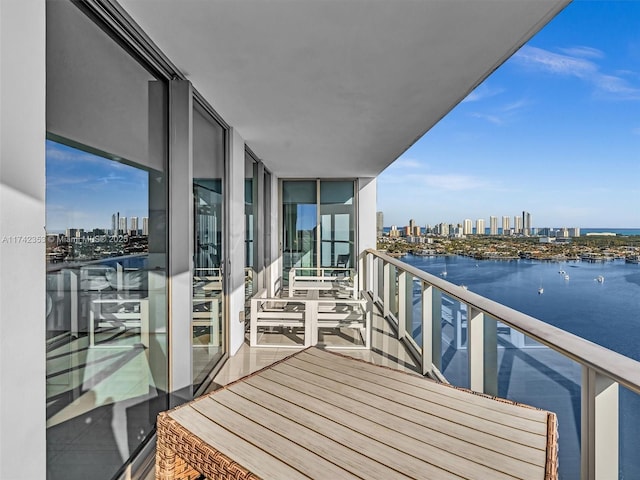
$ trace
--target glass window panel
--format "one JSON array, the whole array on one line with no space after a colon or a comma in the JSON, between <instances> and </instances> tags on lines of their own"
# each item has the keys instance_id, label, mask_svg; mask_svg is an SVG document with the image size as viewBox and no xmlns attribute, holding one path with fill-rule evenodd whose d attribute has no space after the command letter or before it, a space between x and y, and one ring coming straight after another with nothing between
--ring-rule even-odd
<instances>
[{"instance_id":1,"label":"glass window panel","mask_svg":"<svg viewBox=\"0 0 640 480\"><path fill-rule=\"evenodd\" d=\"M317 248L316 236L317 226L316 181L283 181L283 276L285 283L288 279L289 270L293 267L303 267L312 268L317 266ZM310 273L311 269L306 271Z\"/></svg>"},{"instance_id":2,"label":"glass window panel","mask_svg":"<svg viewBox=\"0 0 640 480\"><path fill-rule=\"evenodd\" d=\"M316 195L316 181L283 181L283 204L316 204L317 200Z\"/></svg>"},{"instance_id":3,"label":"glass window panel","mask_svg":"<svg viewBox=\"0 0 640 480\"><path fill-rule=\"evenodd\" d=\"M223 304L223 275L222 266L224 255L223 249L224 227L223 217L224 211L223 195L224 149L225 132L223 127L201 108L199 104L195 103L193 114L194 173L193 188L194 212L194 251L192 328L193 336L193 383L196 388L206 380L208 374L222 357L225 351L225 318Z\"/></svg>"},{"instance_id":4,"label":"glass window panel","mask_svg":"<svg viewBox=\"0 0 640 480\"><path fill-rule=\"evenodd\" d=\"M322 253L321 266L334 266L344 268L354 268L355 218L355 212L353 199L354 193L354 181L320 181L320 212L322 220L321 229Z\"/></svg>"},{"instance_id":5,"label":"glass window panel","mask_svg":"<svg viewBox=\"0 0 640 480\"><path fill-rule=\"evenodd\" d=\"M321 184L320 200L322 204L340 204L351 205L353 204L354 190L354 185L353 181L322 181Z\"/></svg>"},{"instance_id":6,"label":"glass window panel","mask_svg":"<svg viewBox=\"0 0 640 480\"><path fill-rule=\"evenodd\" d=\"M167 86L136 61L71 2L46 2L47 12L47 184L46 188L47 242L46 350L47 388L47 474L49 479L113 479L129 458L152 436L157 413L168 408L167 309L166 280L167 248L167 185L165 176L167 156Z\"/></svg>"}]
</instances>

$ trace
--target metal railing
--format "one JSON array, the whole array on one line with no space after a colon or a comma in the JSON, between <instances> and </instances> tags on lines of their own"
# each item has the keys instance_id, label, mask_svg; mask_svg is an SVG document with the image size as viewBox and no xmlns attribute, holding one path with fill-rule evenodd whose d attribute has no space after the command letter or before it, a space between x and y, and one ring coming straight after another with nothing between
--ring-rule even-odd
<instances>
[{"instance_id":1,"label":"metal railing","mask_svg":"<svg viewBox=\"0 0 640 480\"><path fill-rule=\"evenodd\" d=\"M380 304L384 316L396 326L398 337L420 361L423 374L441 378L441 362L442 294L452 298L466 306L467 316L467 338L468 384L472 390L494 395L498 392L497 352L498 348L496 324L499 322L529 337L580 365L582 370L581 389L580 438L581 480L610 480L619 478L619 384L640 395L640 363L547 323L467 290L375 250L369 248L360 258L360 288ZM415 281L419 282L421 334L421 343L417 343L406 327L411 318L413 306Z\"/></svg>"}]
</instances>

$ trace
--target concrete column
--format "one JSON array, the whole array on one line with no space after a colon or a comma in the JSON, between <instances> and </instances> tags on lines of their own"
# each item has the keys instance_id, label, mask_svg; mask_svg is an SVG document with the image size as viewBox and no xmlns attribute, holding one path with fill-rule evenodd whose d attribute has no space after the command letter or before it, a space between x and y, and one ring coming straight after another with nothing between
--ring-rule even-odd
<instances>
[{"instance_id":1,"label":"concrete column","mask_svg":"<svg viewBox=\"0 0 640 480\"><path fill-rule=\"evenodd\" d=\"M271 239L270 258L267 258L268 266L267 271L269 276L268 283L268 295L273 296L279 293L278 289L282 287L281 270L281 235L279 218L281 209L278 186L279 182L278 177L272 173L271 176L271 184L264 188L271 188L271 201L270 208L265 221L270 223Z\"/></svg>"},{"instance_id":2,"label":"concrete column","mask_svg":"<svg viewBox=\"0 0 640 480\"><path fill-rule=\"evenodd\" d=\"M229 355L235 354L244 341L245 324L243 320L244 308L244 273L245 255L244 248L245 242L244 201L244 183L245 175L244 168L245 145L243 139L236 130L232 128L229 135L230 139L229 151L230 155L227 170L227 194L225 198L228 206L227 238L228 244L227 251L228 257L225 263L225 278L227 285L229 340Z\"/></svg>"},{"instance_id":3,"label":"concrete column","mask_svg":"<svg viewBox=\"0 0 640 480\"><path fill-rule=\"evenodd\" d=\"M376 210L377 182L375 178L360 178L358 181L358 195L357 230L358 239L357 252L358 256L365 250L369 248L376 249Z\"/></svg>"},{"instance_id":4,"label":"concrete column","mask_svg":"<svg viewBox=\"0 0 640 480\"><path fill-rule=\"evenodd\" d=\"M175 80L170 82L170 144L169 175L169 287L170 306L169 329L170 389L172 393L172 405L178 404L193 397L192 385L193 381L192 336L191 322L192 304L193 221L193 119L193 94L190 81Z\"/></svg>"},{"instance_id":5,"label":"concrete column","mask_svg":"<svg viewBox=\"0 0 640 480\"><path fill-rule=\"evenodd\" d=\"M46 63L45 38L46 16L44 0L0 0L0 103L1 107L0 126L0 479L46 479L46 454L45 327L46 305L45 242L45 129Z\"/></svg>"}]
</instances>

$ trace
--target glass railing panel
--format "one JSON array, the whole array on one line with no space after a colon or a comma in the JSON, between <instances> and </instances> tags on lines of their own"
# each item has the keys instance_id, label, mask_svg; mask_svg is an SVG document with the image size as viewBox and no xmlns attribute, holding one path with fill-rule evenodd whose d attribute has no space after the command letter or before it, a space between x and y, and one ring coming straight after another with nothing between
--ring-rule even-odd
<instances>
[{"instance_id":1,"label":"glass railing panel","mask_svg":"<svg viewBox=\"0 0 640 480\"><path fill-rule=\"evenodd\" d=\"M407 326L407 331L409 335L416 343L421 350L422 342L422 283L420 279L413 277L410 285L411 291L410 291L412 302L409 310L411 313L411 318Z\"/></svg>"},{"instance_id":2,"label":"glass railing panel","mask_svg":"<svg viewBox=\"0 0 640 480\"><path fill-rule=\"evenodd\" d=\"M447 379L451 383L458 386L469 388L469 381L467 347L467 309L466 305L455 299L443 293L441 302L442 306L441 313L441 372Z\"/></svg>"},{"instance_id":3,"label":"glass railing panel","mask_svg":"<svg viewBox=\"0 0 640 480\"><path fill-rule=\"evenodd\" d=\"M637 433L640 431L640 395L620 386L619 393L619 455L620 479L629 479L640 478L640 457L637 452L640 451L640 438Z\"/></svg>"},{"instance_id":4,"label":"glass railing panel","mask_svg":"<svg viewBox=\"0 0 640 480\"><path fill-rule=\"evenodd\" d=\"M382 302L384 295L384 290L385 286L384 281L384 262L377 258L375 260L377 272L377 299Z\"/></svg>"},{"instance_id":5,"label":"glass railing panel","mask_svg":"<svg viewBox=\"0 0 640 480\"><path fill-rule=\"evenodd\" d=\"M525 335L512 329L506 331L503 326L503 331L498 333L498 396L554 412L558 417L559 461L559 477L565 480L579 480L581 464L580 455L581 405L581 388L582 366L557 352L536 342Z\"/></svg>"},{"instance_id":6,"label":"glass railing panel","mask_svg":"<svg viewBox=\"0 0 640 480\"><path fill-rule=\"evenodd\" d=\"M390 297L390 304L389 309L391 314L398 320L399 314L399 276L400 272L399 269L393 266L390 266Z\"/></svg>"}]
</instances>

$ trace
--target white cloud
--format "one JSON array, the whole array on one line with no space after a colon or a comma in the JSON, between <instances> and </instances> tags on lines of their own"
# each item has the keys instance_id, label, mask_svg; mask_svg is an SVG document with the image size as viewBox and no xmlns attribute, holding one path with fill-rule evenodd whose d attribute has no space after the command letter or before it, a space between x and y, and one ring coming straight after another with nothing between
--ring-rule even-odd
<instances>
[{"instance_id":1,"label":"white cloud","mask_svg":"<svg viewBox=\"0 0 640 480\"><path fill-rule=\"evenodd\" d=\"M592 58L600 59L605 57L604 52L598 49L592 47L584 46L574 46L576 47L560 48L559 50L564 53L571 56L581 57Z\"/></svg>"},{"instance_id":2,"label":"white cloud","mask_svg":"<svg viewBox=\"0 0 640 480\"><path fill-rule=\"evenodd\" d=\"M498 125L502 125L504 124L504 120L500 117L496 115L492 114L488 114L476 112L474 112L470 114L472 117L482 119L494 124Z\"/></svg>"},{"instance_id":3,"label":"white cloud","mask_svg":"<svg viewBox=\"0 0 640 480\"><path fill-rule=\"evenodd\" d=\"M490 87L486 82L476 87L469 95L462 100L462 103L474 102L498 95L504 91L503 89L495 88Z\"/></svg>"},{"instance_id":4,"label":"white cloud","mask_svg":"<svg viewBox=\"0 0 640 480\"><path fill-rule=\"evenodd\" d=\"M424 166L422 163L417 160L408 158L401 158L396 160L393 164L394 167L399 168L416 169L420 168Z\"/></svg>"},{"instance_id":5,"label":"white cloud","mask_svg":"<svg viewBox=\"0 0 640 480\"><path fill-rule=\"evenodd\" d=\"M585 59L554 53L540 48L528 46L524 46L515 54L513 58L520 63L545 70L549 72L564 75L572 75L580 78L584 78L597 72L598 68L596 64L591 61Z\"/></svg>"},{"instance_id":6,"label":"white cloud","mask_svg":"<svg viewBox=\"0 0 640 480\"><path fill-rule=\"evenodd\" d=\"M572 55L559 54L535 47L523 46L514 56L515 61L526 66L555 74L575 77L592 84L595 88L597 93L618 99L629 100L640 100L640 88L635 87L623 78L601 72L599 65L593 61L580 57L603 58L604 54L598 50L588 47L577 47L561 50Z\"/></svg>"},{"instance_id":7,"label":"white cloud","mask_svg":"<svg viewBox=\"0 0 640 480\"><path fill-rule=\"evenodd\" d=\"M610 75L599 75L593 79L595 83L603 92L614 94L618 97L620 97L631 100L640 99L640 89L632 87L626 80Z\"/></svg>"}]
</instances>

